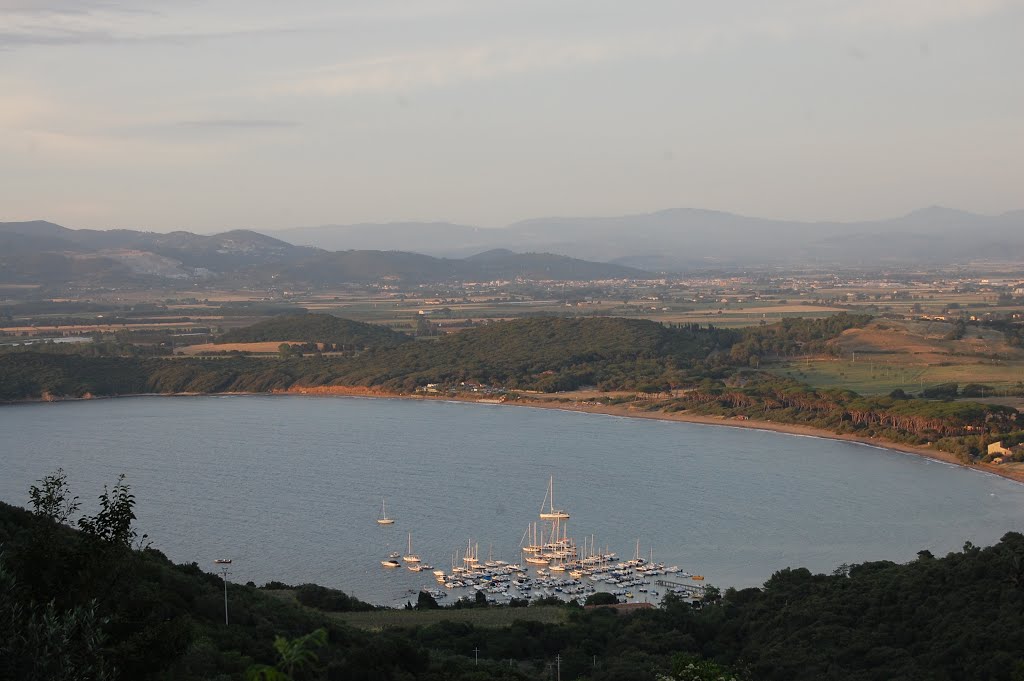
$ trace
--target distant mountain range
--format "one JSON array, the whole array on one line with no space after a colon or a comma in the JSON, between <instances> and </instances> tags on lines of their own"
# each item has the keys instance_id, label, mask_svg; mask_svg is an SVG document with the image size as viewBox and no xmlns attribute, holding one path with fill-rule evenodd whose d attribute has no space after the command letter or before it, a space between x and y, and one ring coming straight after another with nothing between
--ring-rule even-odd
<instances>
[{"instance_id":1,"label":"distant mountain range","mask_svg":"<svg viewBox=\"0 0 1024 681\"><path fill-rule=\"evenodd\" d=\"M382 281L421 283L461 280L485 281L514 279L575 280L651 278L651 273L752 266L882 266L1024 261L1024 209L992 217L932 206L891 220L842 223L768 220L706 210L677 209L642 215L596 218L548 218L523 221L504 228L490 229L446 223L399 223L299 228L261 233L241 229L207 236L187 232L157 233L128 230L73 230L45 221L0 223L0 283L71 284L107 285L159 283L171 280L320 285Z\"/></svg>"},{"instance_id":2,"label":"distant mountain range","mask_svg":"<svg viewBox=\"0 0 1024 681\"><path fill-rule=\"evenodd\" d=\"M334 284L346 282L366 282L396 279L408 282L453 281L487 281L516 279L543 280L654 279L653 273L619 264L592 262L546 253L517 253L502 249L496 249L465 258L439 258L417 253L398 251L360 250L326 252L316 257L283 267L280 272L286 279L317 284Z\"/></svg>"},{"instance_id":3,"label":"distant mountain range","mask_svg":"<svg viewBox=\"0 0 1024 681\"><path fill-rule=\"evenodd\" d=\"M463 259L444 259L404 251L352 250L333 252L314 247L297 246L275 238L247 230L237 230L209 236L180 231L166 234L126 230L74 230L44 221L0 223L0 282L9 284L84 285L156 284L170 280L209 281L229 281L236 284L261 283L324 285L392 280L406 283L527 278L553 280L627 278L653 278L652 273L617 264L592 262L546 253L516 253L506 250L493 250Z\"/></svg>"},{"instance_id":4,"label":"distant mountain range","mask_svg":"<svg viewBox=\"0 0 1024 681\"><path fill-rule=\"evenodd\" d=\"M442 257L461 257L487 249L550 252L593 261L610 262L651 270L687 270L707 267L792 264L813 265L866 265L962 263L978 260L1024 260L1024 210L989 216L932 206L895 219L855 222L802 222L764 219L714 211L683 208L638 215L591 218L540 218L492 229L438 222L336 225L265 232L288 242L332 249L387 249L396 247Z\"/></svg>"}]
</instances>

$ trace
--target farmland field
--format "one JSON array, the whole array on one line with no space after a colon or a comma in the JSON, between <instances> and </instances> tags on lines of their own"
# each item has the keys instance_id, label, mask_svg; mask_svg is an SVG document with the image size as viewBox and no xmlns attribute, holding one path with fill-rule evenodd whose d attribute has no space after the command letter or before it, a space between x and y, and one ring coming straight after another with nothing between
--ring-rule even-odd
<instances>
[{"instance_id":1,"label":"farmland field","mask_svg":"<svg viewBox=\"0 0 1024 681\"><path fill-rule=\"evenodd\" d=\"M264 342L238 343L224 343L220 344L206 343L182 347L178 353L190 356L236 351L260 354L277 354L280 346L283 342L287 343L302 344L303 341L268 341Z\"/></svg>"},{"instance_id":2,"label":"farmland field","mask_svg":"<svg viewBox=\"0 0 1024 681\"><path fill-rule=\"evenodd\" d=\"M822 388L846 388L864 394L884 394L896 389L917 392L924 388L943 383L978 383L990 386L997 392L1024 382L1024 351L1007 345L1001 333L989 330L970 328L962 340L947 339L951 325L947 323L910 321L876 321L864 328L847 331L834 342L839 356L827 358L805 358L767 364L764 368Z\"/></svg>"}]
</instances>

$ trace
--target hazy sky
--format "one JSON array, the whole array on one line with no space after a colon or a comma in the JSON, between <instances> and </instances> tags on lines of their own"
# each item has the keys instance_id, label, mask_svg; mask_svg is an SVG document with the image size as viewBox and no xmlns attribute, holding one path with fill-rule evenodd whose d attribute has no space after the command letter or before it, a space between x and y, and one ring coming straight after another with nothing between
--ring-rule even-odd
<instances>
[{"instance_id":1,"label":"hazy sky","mask_svg":"<svg viewBox=\"0 0 1024 681\"><path fill-rule=\"evenodd\" d=\"M544 215L611 215L688 206L779 218L844 219L887 217L934 203L991 214L1024 207L1024 0L723 0L709 1L443 0L344 2L97 0L0 0L0 221L45 218L70 226L211 230L239 227L269 228L362 221L444 220L492 226Z\"/></svg>"}]
</instances>

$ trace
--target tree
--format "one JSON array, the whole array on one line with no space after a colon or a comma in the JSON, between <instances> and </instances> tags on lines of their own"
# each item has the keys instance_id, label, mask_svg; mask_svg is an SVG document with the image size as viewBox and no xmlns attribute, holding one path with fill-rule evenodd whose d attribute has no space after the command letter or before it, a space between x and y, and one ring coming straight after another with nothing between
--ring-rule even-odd
<instances>
[{"instance_id":1,"label":"tree","mask_svg":"<svg viewBox=\"0 0 1024 681\"><path fill-rule=\"evenodd\" d=\"M38 517L48 518L59 524L67 524L69 519L80 507L77 496L71 497L66 475L62 468L58 468L54 473L45 476L38 481L42 487L32 485L29 492L30 500L34 514Z\"/></svg>"},{"instance_id":2,"label":"tree","mask_svg":"<svg viewBox=\"0 0 1024 681\"><path fill-rule=\"evenodd\" d=\"M291 640L281 636L277 636L274 642L274 647L278 655L278 663L273 666L263 664L250 666L246 671L246 681L293 681L296 673L317 662L319 658L314 649L324 647L327 642L327 633L325 629L321 628L305 635Z\"/></svg>"},{"instance_id":3,"label":"tree","mask_svg":"<svg viewBox=\"0 0 1024 681\"><path fill-rule=\"evenodd\" d=\"M426 591L421 590L418 595L416 609L420 610L435 609L439 609L440 607L435 598L431 594Z\"/></svg>"},{"instance_id":4,"label":"tree","mask_svg":"<svg viewBox=\"0 0 1024 681\"><path fill-rule=\"evenodd\" d=\"M136 517L134 513L135 497L130 491L130 486L124 482L125 475L121 474L113 488L109 491L104 485L104 492L99 496L100 510L95 516L84 516L78 520L79 528L87 535L105 544L132 549L145 547L148 535L143 534L140 540L137 531L131 526ZM141 545L136 546L137 539Z\"/></svg>"},{"instance_id":5,"label":"tree","mask_svg":"<svg viewBox=\"0 0 1024 681\"><path fill-rule=\"evenodd\" d=\"M102 650L105 638L102 630L109 620L98 615L96 600L67 610L58 609L53 600L45 604L24 600L14 576L6 569L0 554L0 679L22 679L29 681L110 681L115 677L103 659Z\"/></svg>"},{"instance_id":6,"label":"tree","mask_svg":"<svg viewBox=\"0 0 1024 681\"><path fill-rule=\"evenodd\" d=\"M950 331L944 337L945 340L959 340L963 338L966 332L966 322L963 318L959 318L954 322Z\"/></svg>"},{"instance_id":7,"label":"tree","mask_svg":"<svg viewBox=\"0 0 1024 681\"><path fill-rule=\"evenodd\" d=\"M722 597L720 589L712 585L707 585L704 589L703 603L715 604L721 601Z\"/></svg>"},{"instance_id":8,"label":"tree","mask_svg":"<svg viewBox=\"0 0 1024 681\"><path fill-rule=\"evenodd\" d=\"M958 396L959 388L958 383L953 382L949 382L925 388L922 392L922 397L929 399L954 399Z\"/></svg>"},{"instance_id":9,"label":"tree","mask_svg":"<svg viewBox=\"0 0 1024 681\"><path fill-rule=\"evenodd\" d=\"M585 606L600 605L610 605L617 604L618 600L615 595L609 592L595 592L587 597L585 601Z\"/></svg>"}]
</instances>

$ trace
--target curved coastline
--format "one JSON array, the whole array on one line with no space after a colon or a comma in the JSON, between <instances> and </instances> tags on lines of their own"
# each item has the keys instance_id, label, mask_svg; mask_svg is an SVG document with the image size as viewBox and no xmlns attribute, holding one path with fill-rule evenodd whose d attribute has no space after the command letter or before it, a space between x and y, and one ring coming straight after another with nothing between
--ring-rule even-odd
<instances>
[{"instance_id":1,"label":"curved coastline","mask_svg":"<svg viewBox=\"0 0 1024 681\"><path fill-rule=\"evenodd\" d=\"M232 395L284 395L331 396L442 401L513 406L656 420L759 430L791 435L845 441L906 454L910 454L969 470L993 475L1024 484L1024 469L1018 470L984 464L965 464L952 454L927 447L902 444L881 439L839 433L804 425L752 419L732 419L722 416L710 416L690 413L686 411L674 412L638 410L622 404L611 405L588 402L556 402L557 395L533 395L513 400L507 400L459 395L433 395L398 393L375 388L345 386L318 386L314 387L295 387L270 392L182 393L144 393L106 396L64 397L49 397L21 400L7 404L42 402L82 401L123 397L170 397Z\"/></svg>"},{"instance_id":2,"label":"curved coastline","mask_svg":"<svg viewBox=\"0 0 1024 681\"><path fill-rule=\"evenodd\" d=\"M294 388L278 393L283 394L352 396L403 399L438 400L538 408L664 421L671 421L768 431L791 435L845 441L906 454L910 454L973 471L990 474L1024 484L1024 470L1013 470L985 464L965 464L953 454L925 447L902 444L880 439L839 433L803 425L751 419L743 420L695 414L687 412L644 411L631 408L627 405L608 405L574 402L556 402L543 396L532 396L509 401L458 395L434 396L393 393L376 389L341 386L323 386L312 388Z\"/></svg>"}]
</instances>

